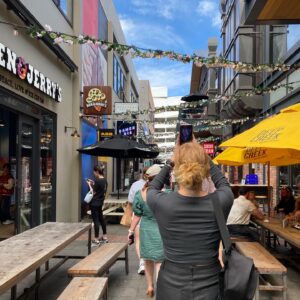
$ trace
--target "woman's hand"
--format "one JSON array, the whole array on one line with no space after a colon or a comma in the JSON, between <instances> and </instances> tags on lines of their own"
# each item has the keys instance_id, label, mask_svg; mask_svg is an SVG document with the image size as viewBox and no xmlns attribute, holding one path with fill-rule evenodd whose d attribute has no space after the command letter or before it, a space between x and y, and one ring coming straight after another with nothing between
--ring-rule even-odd
<instances>
[{"instance_id":1,"label":"woman's hand","mask_svg":"<svg viewBox=\"0 0 300 300\"><path fill-rule=\"evenodd\" d=\"M129 245L133 244L134 242L134 231L133 231L129 229L128 232L127 240Z\"/></svg>"},{"instance_id":2,"label":"woman's hand","mask_svg":"<svg viewBox=\"0 0 300 300\"><path fill-rule=\"evenodd\" d=\"M218 250L219 256L218 254L218 259L223 270L224 266L223 257L223 247L222 242L220 242L219 247L219 252Z\"/></svg>"}]
</instances>

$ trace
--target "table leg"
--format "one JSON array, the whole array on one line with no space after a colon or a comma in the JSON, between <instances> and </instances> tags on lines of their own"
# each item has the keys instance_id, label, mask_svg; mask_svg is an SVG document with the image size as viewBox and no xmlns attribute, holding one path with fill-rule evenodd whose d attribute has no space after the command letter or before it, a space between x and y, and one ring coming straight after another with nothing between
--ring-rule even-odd
<instances>
[{"instance_id":1,"label":"table leg","mask_svg":"<svg viewBox=\"0 0 300 300\"><path fill-rule=\"evenodd\" d=\"M39 298L39 290L40 274L40 268L39 268L37 269L36 270L36 283L37 285L35 289L35 300L38 300Z\"/></svg>"},{"instance_id":2,"label":"table leg","mask_svg":"<svg viewBox=\"0 0 300 300\"><path fill-rule=\"evenodd\" d=\"M264 228L262 228L261 231L261 243L265 248L266 242L266 232Z\"/></svg>"},{"instance_id":3,"label":"table leg","mask_svg":"<svg viewBox=\"0 0 300 300\"><path fill-rule=\"evenodd\" d=\"M125 253L125 269L127 276L129 273L129 267L128 252L128 248L126 248Z\"/></svg>"},{"instance_id":4,"label":"table leg","mask_svg":"<svg viewBox=\"0 0 300 300\"><path fill-rule=\"evenodd\" d=\"M277 235L274 234L273 247L276 248L277 244Z\"/></svg>"},{"instance_id":5,"label":"table leg","mask_svg":"<svg viewBox=\"0 0 300 300\"><path fill-rule=\"evenodd\" d=\"M49 262L48 260L45 264L45 271L49 271Z\"/></svg>"},{"instance_id":6,"label":"table leg","mask_svg":"<svg viewBox=\"0 0 300 300\"><path fill-rule=\"evenodd\" d=\"M88 232L88 254L91 254L91 229L92 231L91 227Z\"/></svg>"},{"instance_id":7,"label":"table leg","mask_svg":"<svg viewBox=\"0 0 300 300\"><path fill-rule=\"evenodd\" d=\"M260 294L259 290L260 280L258 275L257 286L255 294L255 300L259 300L260 298Z\"/></svg>"},{"instance_id":8,"label":"table leg","mask_svg":"<svg viewBox=\"0 0 300 300\"><path fill-rule=\"evenodd\" d=\"M284 289L283 290L283 300L287 300L287 275L285 274L283 274L283 279L282 277Z\"/></svg>"},{"instance_id":9,"label":"table leg","mask_svg":"<svg viewBox=\"0 0 300 300\"><path fill-rule=\"evenodd\" d=\"M268 247L271 247L271 234L269 230L268 229L267 236L267 243Z\"/></svg>"},{"instance_id":10,"label":"table leg","mask_svg":"<svg viewBox=\"0 0 300 300\"><path fill-rule=\"evenodd\" d=\"M17 296L17 285L16 285L12 287L11 290L11 300L15 300Z\"/></svg>"}]
</instances>

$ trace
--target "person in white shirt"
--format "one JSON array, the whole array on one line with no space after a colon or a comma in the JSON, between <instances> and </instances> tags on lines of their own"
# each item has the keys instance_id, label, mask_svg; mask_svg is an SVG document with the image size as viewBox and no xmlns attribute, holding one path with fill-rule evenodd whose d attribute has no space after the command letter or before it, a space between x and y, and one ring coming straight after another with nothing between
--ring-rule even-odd
<instances>
[{"instance_id":1,"label":"person in white shirt","mask_svg":"<svg viewBox=\"0 0 300 300\"><path fill-rule=\"evenodd\" d=\"M251 201L247 199L249 194L248 188L244 187L239 190L239 197L234 200L232 207L227 220L227 226L231 236L242 236L247 238L251 240L258 241L258 234L254 230L250 229L249 224L251 216L252 217L262 220L264 219L264 215Z\"/></svg>"},{"instance_id":2,"label":"person in white shirt","mask_svg":"<svg viewBox=\"0 0 300 300\"><path fill-rule=\"evenodd\" d=\"M134 197L137 191L141 190L144 186L146 182L146 172L148 169L148 167L144 167L142 177L137 181L133 183L129 191L128 198L128 204L132 206L133 200L134 202ZM139 231L139 226L140 225L136 226L134 235L135 237L135 246L137 255L139 259L139 263L138 274L143 275L144 275L145 271L144 264L144 260L140 258L140 250Z\"/></svg>"}]
</instances>

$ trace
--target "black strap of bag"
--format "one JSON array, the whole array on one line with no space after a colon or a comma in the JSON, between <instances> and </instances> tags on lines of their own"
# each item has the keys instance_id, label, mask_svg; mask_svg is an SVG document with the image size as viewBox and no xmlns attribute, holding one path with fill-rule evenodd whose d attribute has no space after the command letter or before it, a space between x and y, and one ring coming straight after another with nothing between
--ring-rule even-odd
<instances>
[{"instance_id":1,"label":"black strap of bag","mask_svg":"<svg viewBox=\"0 0 300 300\"><path fill-rule=\"evenodd\" d=\"M220 282L220 298L226 300L252 300L256 290L258 278L258 274L256 270L252 259L240 254L232 248L232 244L230 240L230 236L225 222L225 218L216 194L211 196L215 215L223 243L224 248L223 255L224 268L220 274L222 279Z\"/></svg>"},{"instance_id":2,"label":"black strap of bag","mask_svg":"<svg viewBox=\"0 0 300 300\"><path fill-rule=\"evenodd\" d=\"M225 251L226 254L229 254L231 250L232 246L231 240L230 239L230 235L225 222L225 218L223 212L216 196L217 195L213 195L212 197L212 201L214 209L215 215L220 232L223 243L223 244Z\"/></svg>"}]
</instances>

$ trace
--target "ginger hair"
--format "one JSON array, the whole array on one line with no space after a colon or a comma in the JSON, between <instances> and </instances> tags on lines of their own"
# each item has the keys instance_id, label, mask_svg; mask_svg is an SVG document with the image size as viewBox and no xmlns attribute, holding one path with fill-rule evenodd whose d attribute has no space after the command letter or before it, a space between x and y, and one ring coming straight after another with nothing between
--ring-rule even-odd
<instances>
[{"instance_id":1,"label":"ginger hair","mask_svg":"<svg viewBox=\"0 0 300 300\"><path fill-rule=\"evenodd\" d=\"M195 142L191 142L180 145L176 148L174 152L174 165L175 163L174 172L175 178L179 185L187 189L197 191L201 190L203 180L209 177L210 171L210 167L209 158L202 146Z\"/></svg>"}]
</instances>

